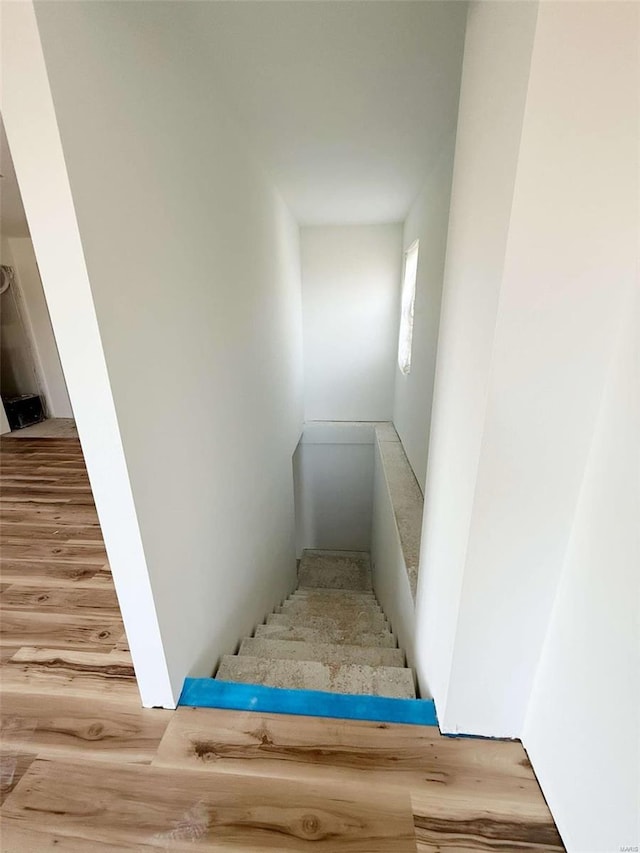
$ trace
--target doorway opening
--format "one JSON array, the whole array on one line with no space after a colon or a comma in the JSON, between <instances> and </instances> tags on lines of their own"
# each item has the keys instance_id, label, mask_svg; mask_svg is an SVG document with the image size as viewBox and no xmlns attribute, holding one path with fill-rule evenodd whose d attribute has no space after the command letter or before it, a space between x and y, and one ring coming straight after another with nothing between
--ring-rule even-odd
<instances>
[{"instance_id":1,"label":"doorway opening","mask_svg":"<svg viewBox=\"0 0 640 853\"><path fill-rule=\"evenodd\" d=\"M47 436L77 438L74 417L36 259L4 128L0 121L0 173L2 177L2 205L0 217L0 392L2 399L2 433L12 432L16 436L25 437Z\"/></svg>"}]
</instances>

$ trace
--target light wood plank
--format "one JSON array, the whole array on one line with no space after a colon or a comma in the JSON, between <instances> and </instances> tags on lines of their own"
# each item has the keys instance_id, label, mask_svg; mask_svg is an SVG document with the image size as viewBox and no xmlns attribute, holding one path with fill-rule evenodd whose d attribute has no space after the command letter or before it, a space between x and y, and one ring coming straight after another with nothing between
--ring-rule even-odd
<instances>
[{"instance_id":1,"label":"light wood plank","mask_svg":"<svg viewBox=\"0 0 640 853\"><path fill-rule=\"evenodd\" d=\"M24 645L87 650L111 649L122 631L122 623L112 618L98 618L91 616L67 616L62 614L28 613L7 610L2 613L0 628L0 646L19 646Z\"/></svg>"},{"instance_id":2,"label":"light wood plank","mask_svg":"<svg viewBox=\"0 0 640 853\"><path fill-rule=\"evenodd\" d=\"M16 561L32 561L36 559L48 562L63 562L80 563L84 565L102 565L108 560L103 544L94 544L80 545L61 542L60 543L41 540L35 542L19 544L3 544L3 555L6 559Z\"/></svg>"},{"instance_id":3,"label":"light wood plank","mask_svg":"<svg viewBox=\"0 0 640 853\"><path fill-rule=\"evenodd\" d=\"M46 539L60 541L68 543L78 540L83 542L102 543L102 538L101 530L98 524L74 524L70 523L60 524L54 521L48 523L42 522L33 522L15 521L0 519L0 541L15 544L35 539Z\"/></svg>"},{"instance_id":4,"label":"light wood plank","mask_svg":"<svg viewBox=\"0 0 640 853\"><path fill-rule=\"evenodd\" d=\"M95 565L85 565L81 563L49 563L45 561L15 561L3 560L0 566L0 577L4 583L15 585L40 586L44 588L64 587L93 588L97 587L113 589L113 582L108 567Z\"/></svg>"},{"instance_id":5,"label":"light wood plank","mask_svg":"<svg viewBox=\"0 0 640 853\"><path fill-rule=\"evenodd\" d=\"M85 696L62 695L46 692L35 694L6 692L2 701L2 721L0 725L0 749L8 754L26 752L36 754L40 757L67 760L101 760L120 763L151 763L171 716L171 711L140 708L136 702L122 703L103 695L99 702L89 702Z\"/></svg>"},{"instance_id":6,"label":"light wood plank","mask_svg":"<svg viewBox=\"0 0 640 853\"><path fill-rule=\"evenodd\" d=\"M34 505L27 502L23 505L19 502L15 501L4 504L0 499L0 519L5 522L14 523L24 522L29 520L33 523L59 524L64 523L90 525L99 524L95 507L84 505L80 506L55 504L51 505Z\"/></svg>"},{"instance_id":7,"label":"light wood plank","mask_svg":"<svg viewBox=\"0 0 640 853\"><path fill-rule=\"evenodd\" d=\"M123 853L127 851L135 851L140 849L137 843L129 844L121 842L116 845L102 841L98 844L88 846L85 839L66 836L44 829L40 831L34 831L14 821L5 820L2 826L1 841L2 845L1 849L2 853L48 853L96 853Z\"/></svg>"},{"instance_id":8,"label":"light wood plank","mask_svg":"<svg viewBox=\"0 0 640 853\"><path fill-rule=\"evenodd\" d=\"M2 672L2 686L5 693L39 694L45 692L51 695L59 694L68 697L81 697L98 703L110 697L116 697L139 704L139 696L130 654L125 651L105 650L105 653L65 649L41 649L26 647L18 650L4 666Z\"/></svg>"},{"instance_id":9,"label":"light wood plank","mask_svg":"<svg viewBox=\"0 0 640 853\"><path fill-rule=\"evenodd\" d=\"M46 588L30 585L15 585L0 593L0 608L5 611L9 610L65 614L74 613L78 616L92 616L98 618L112 618L115 622L120 620L120 612L114 588L93 589L79 588L74 589Z\"/></svg>"},{"instance_id":10,"label":"light wood plank","mask_svg":"<svg viewBox=\"0 0 640 853\"><path fill-rule=\"evenodd\" d=\"M418 853L474 853L474 851L506 851L516 853L556 853L566 850L554 825L531 822L499 820L491 813L465 820L462 815L451 815L445 818L432 815L414 815L414 821Z\"/></svg>"},{"instance_id":11,"label":"light wood plank","mask_svg":"<svg viewBox=\"0 0 640 853\"><path fill-rule=\"evenodd\" d=\"M35 760L3 807L3 819L7 823L84 839L89 844L96 842L138 844L140 849L166 846L173 850L232 851L258 853L273 851L348 851L352 853L409 853L416 850L413 822L407 793L395 791L358 790L339 786L298 785L281 779L265 786L263 780L213 773L204 775L137 765L103 768L98 773L91 764L64 764Z\"/></svg>"},{"instance_id":12,"label":"light wood plank","mask_svg":"<svg viewBox=\"0 0 640 853\"><path fill-rule=\"evenodd\" d=\"M519 782L536 781L521 744L516 742L484 741L480 750L475 739L443 738L436 727L401 725L363 721L338 720L182 707L175 712L154 762L159 765L203 770L215 765L217 771L269 776L287 774L290 779L326 779L326 769L332 774L338 767L345 779L361 785L365 777L374 783L413 786L425 780L442 784L464 769L465 773L500 777Z\"/></svg>"}]
</instances>

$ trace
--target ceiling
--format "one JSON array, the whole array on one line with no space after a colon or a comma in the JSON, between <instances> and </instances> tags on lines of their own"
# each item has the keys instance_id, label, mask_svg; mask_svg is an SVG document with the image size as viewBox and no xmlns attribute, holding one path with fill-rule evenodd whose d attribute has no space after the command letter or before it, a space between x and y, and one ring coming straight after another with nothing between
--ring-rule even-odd
<instances>
[{"instance_id":1,"label":"ceiling","mask_svg":"<svg viewBox=\"0 0 640 853\"><path fill-rule=\"evenodd\" d=\"M297 219L303 224L395 222L402 221L444 145L451 144L455 126L467 6L466 2L428 0L377 2L351 0L336 2L259 2L184 3L180 13L188 16L215 79L266 168L270 172Z\"/></svg>"},{"instance_id":2,"label":"ceiling","mask_svg":"<svg viewBox=\"0 0 640 853\"><path fill-rule=\"evenodd\" d=\"M0 120L0 175L3 175L0 179L0 234L9 237L23 237L29 235L29 231L16 178L8 146L3 123Z\"/></svg>"},{"instance_id":3,"label":"ceiling","mask_svg":"<svg viewBox=\"0 0 640 853\"><path fill-rule=\"evenodd\" d=\"M364 224L403 221L444 147L452 144L456 121L467 4L461 0L352 0L214 2L122 4L131 12L136 5L148 20L164 17L168 38L175 44L186 31L199 57L199 64L226 101L259 160L272 177L300 224ZM0 149L2 180L1 228L5 235L27 235L28 231L3 128Z\"/></svg>"}]
</instances>

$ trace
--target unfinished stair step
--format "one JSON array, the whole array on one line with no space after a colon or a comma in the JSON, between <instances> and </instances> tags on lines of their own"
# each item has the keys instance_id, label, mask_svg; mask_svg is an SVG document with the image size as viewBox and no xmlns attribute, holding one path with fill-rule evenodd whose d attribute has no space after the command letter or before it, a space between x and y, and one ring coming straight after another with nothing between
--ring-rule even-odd
<instances>
[{"instance_id":1,"label":"unfinished stair step","mask_svg":"<svg viewBox=\"0 0 640 853\"><path fill-rule=\"evenodd\" d=\"M367 647L374 647L397 648L397 639L394 634L385 629L374 631L361 631L356 628L348 629L335 627L319 629L302 625L288 625L269 624L257 626L254 637L267 639L321 643L357 645Z\"/></svg>"},{"instance_id":2,"label":"unfinished stair step","mask_svg":"<svg viewBox=\"0 0 640 853\"><path fill-rule=\"evenodd\" d=\"M346 591L338 591L340 594L333 592L328 595L321 590L311 589L302 594L296 593L288 597L285 601L300 603L322 603L323 606L328 607L345 604L352 606L358 605L372 607L370 606L379 607L379 603L376 597L372 595L365 595L349 593Z\"/></svg>"},{"instance_id":3,"label":"unfinished stair step","mask_svg":"<svg viewBox=\"0 0 640 853\"><path fill-rule=\"evenodd\" d=\"M361 590L371 591L372 587L372 581L369 554L358 552L304 551L301 561L298 576L299 588L323 588Z\"/></svg>"},{"instance_id":4,"label":"unfinished stair step","mask_svg":"<svg viewBox=\"0 0 640 853\"><path fill-rule=\"evenodd\" d=\"M301 624L313 628L336 630L352 630L367 631L390 630L383 613L364 613L360 612L347 615L340 613L329 616L300 615L294 613L278 613L270 614L267 619L267 624L286 625Z\"/></svg>"},{"instance_id":5,"label":"unfinished stair step","mask_svg":"<svg viewBox=\"0 0 640 853\"><path fill-rule=\"evenodd\" d=\"M415 687L411 670L397 667L376 667L353 664L342 664L334 665L311 661L269 659L247 656L224 656L216 677L220 680L263 685L282 688L316 690L325 692L383 696L401 698L415 698Z\"/></svg>"},{"instance_id":6,"label":"unfinished stair step","mask_svg":"<svg viewBox=\"0 0 640 853\"><path fill-rule=\"evenodd\" d=\"M368 569L370 568L371 564L370 553L363 551L356 551L325 549L305 549L302 555L301 564L321 561L322 562L344 562Z\"/></svg>"},{"instance_id":7,"label":"unfinished stair step","mask_svg":"<svg viewBox=\"0 0 640 853\"><path fill-rule=\"evenodd\" d=\"M285 602L282 607L277 608L276 612L298 618L306 619L308 617L324 617L329 616L338 620L375 617L380 617L384 618L384 614L377 603L357 601L348 601L336 599L330 601L313 599L309 600L302 599L294 601L289 600Z\"/></svg>"},{"instance_id":8,"label":"unfinished stair step","mask_svg":"<svg viewBox=\"0 0 640 853\"><path fill-rule=\"evenodd\" d=\"M297 589L288 598L306 598L323 597L326 601L336 597L341 598L355 599L367 601L377 601L374 591L358 590L334 589L325 587L319 588L307 587L309 588Z\"/></svg>"},{"instance_id":9,"label":"unfinished stair step","mask_svg":"<svg viewBox=\"0 0 640 853\"><path fill-rule=\"evenodd\" d=\"M332 664L356 663L371 666L405 667L404 653L399 649L380 647L366 647L354 645L282 640L273 640L258 638L245 638L240 647L239 656L249 656L272 659L306 660Z\"/></svg>"}]
</instances>

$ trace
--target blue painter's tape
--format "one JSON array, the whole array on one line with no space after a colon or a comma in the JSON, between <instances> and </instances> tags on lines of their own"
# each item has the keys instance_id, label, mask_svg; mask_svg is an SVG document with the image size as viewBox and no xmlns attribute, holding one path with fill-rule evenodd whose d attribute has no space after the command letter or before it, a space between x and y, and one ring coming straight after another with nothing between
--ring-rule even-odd
<instances>
[{"instance_id":1,"label":"blue painter's tape","mask_svg":"<svg viewBox=\"0 0 640 853\"><path fill-rule=\"evenodd\" d=\"M183 706L212 708L358 720L438 726L433 700L389 698L385 697L330 693L318 691L285 689L265 686L221 681L211 678L186 678L178 705Z\"/></svg>"}]
</instances>

